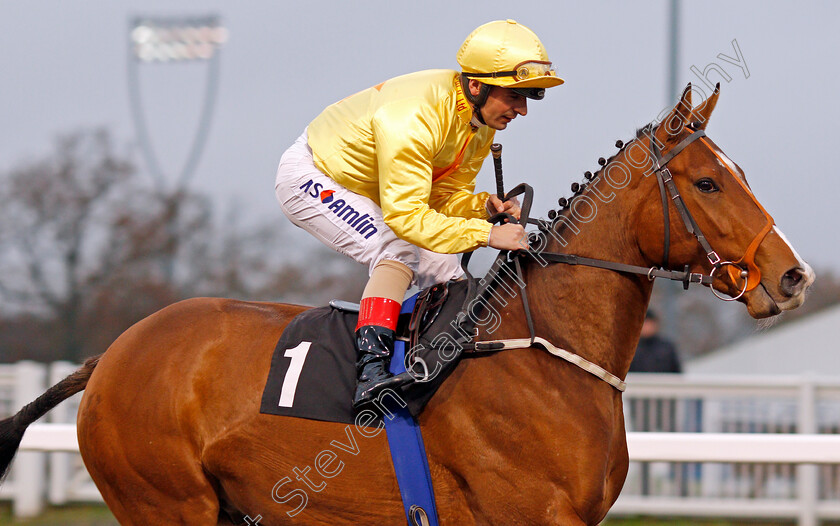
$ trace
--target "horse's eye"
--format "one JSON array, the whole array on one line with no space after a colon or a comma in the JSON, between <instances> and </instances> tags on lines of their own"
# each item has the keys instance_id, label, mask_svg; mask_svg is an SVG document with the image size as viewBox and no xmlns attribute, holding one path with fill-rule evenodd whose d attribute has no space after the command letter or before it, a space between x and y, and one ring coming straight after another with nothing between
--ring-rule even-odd
<instances>
[{"instance_id":1,"label":"horse's eye","mask_svg":"<svg viewBox=\"0 0 840 526\"><path fill-rule=\"evenodd\" d=\"M708 193L712 193L718 191L719 189L715 182L708 178L704 178L696 182L695 185L701 192Z\"/></svg>"}]
</instances>

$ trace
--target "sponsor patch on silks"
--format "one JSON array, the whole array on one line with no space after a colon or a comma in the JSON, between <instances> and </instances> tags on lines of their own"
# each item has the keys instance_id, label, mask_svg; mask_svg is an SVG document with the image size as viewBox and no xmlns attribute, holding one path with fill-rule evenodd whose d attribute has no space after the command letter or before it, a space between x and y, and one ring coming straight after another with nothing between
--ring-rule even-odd
<instances>
[{"instance_id":1,"label":"sponsor patch on silks","mask_svg":"<svg viewBox=\"0 0 840 526\"><path fill-rule=\"evenodd\" d=\"M330 203L333 199L333 194L336 192L333 190L324 190L320 192L319 196L322 203ZM312 182L310 179L310 183Z\"/></svg>"},{"instance_id":2,"label":"sponsor patch on silks","mask_svg":"<svg viewBox=\"0 0 840 526\"><path fill-rule=\"evenodd\" d=\"M366 239L377 233L377 229L373 223L373 218L367 213L361 214L342 198L336 199L334 195L336 191L329 189L325 189L321 183L317 183L310 179L299 188L307 196L319 200L322 204L327 206L327 210L337 216L343 221L351 226L357 232Z\"/></svg>"}]
</instances>

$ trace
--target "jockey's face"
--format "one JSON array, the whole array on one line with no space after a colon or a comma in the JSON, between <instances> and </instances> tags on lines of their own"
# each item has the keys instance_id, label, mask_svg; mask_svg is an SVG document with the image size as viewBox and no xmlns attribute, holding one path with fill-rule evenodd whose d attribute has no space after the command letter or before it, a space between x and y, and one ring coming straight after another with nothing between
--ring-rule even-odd
<instances>
[{"instance_id":1,"label":"jockey's face","mask_svg":"<svg viewBox=\"0 0 840 526\"><path fill-rule=\"evenodd\" d=\"M484 104L480 109L481 115L485 123L490 127L496 130L502 130L506 128L508 123L519 115L527 115L527 98L515 92L510 89L497 86L493 86ZM470 88L471 92L475 89L475 96L480 88L477 82L470 82Z\"/></svg>"}]
</instances>

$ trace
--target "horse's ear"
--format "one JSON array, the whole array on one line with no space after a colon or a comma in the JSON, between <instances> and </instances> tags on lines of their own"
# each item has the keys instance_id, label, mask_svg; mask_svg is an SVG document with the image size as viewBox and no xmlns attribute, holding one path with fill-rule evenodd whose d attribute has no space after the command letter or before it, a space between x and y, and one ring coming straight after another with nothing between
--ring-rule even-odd
<instances>
[{"instance_id":1,"label":"horse's ear","mask_svg":"<svg viewBox=\"0 0 840 526\"><path fill-rule=\"evenodd\" d=\"M695 123L697 129L705 129L708 122L709 118L715 107L720 93L720 83L718 82L712 95L710 96L699 105L693 109L689 118L689 123Z\"/></svg>"},{"instance_id":2,"label":"horse's ear","mask_svg":"<svg viewBox=\"0 0 840 526\"><path fill-rule=\"evenodd\" d=\"M679 102L657 128L656 136L661 144L666 144L670 142L675 142L683 128L688 121L692 106L691 101L691 84L689 83L682 93L681 97Z\"/></svg>"}]
</instances>

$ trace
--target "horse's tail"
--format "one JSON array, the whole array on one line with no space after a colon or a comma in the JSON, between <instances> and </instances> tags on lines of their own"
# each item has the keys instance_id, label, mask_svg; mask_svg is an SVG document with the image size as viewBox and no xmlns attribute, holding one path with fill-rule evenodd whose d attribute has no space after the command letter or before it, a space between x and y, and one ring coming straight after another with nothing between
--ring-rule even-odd
<instances>
[{"instance_id":1,"label":"horse's tail","mask_svg":"<svg viewBox=\"0 0 840 526\"><path fill-rule=\"evenodd\" d=\"M34 401L26 405L15 415L0 421L0 483L8 473L9 467L19 447L26 428L64 400L77 393L84 390L93 371L102 355L98 355L85 361L84 365L73 373L50 388Z\"/></svg>"}]
</instances>

